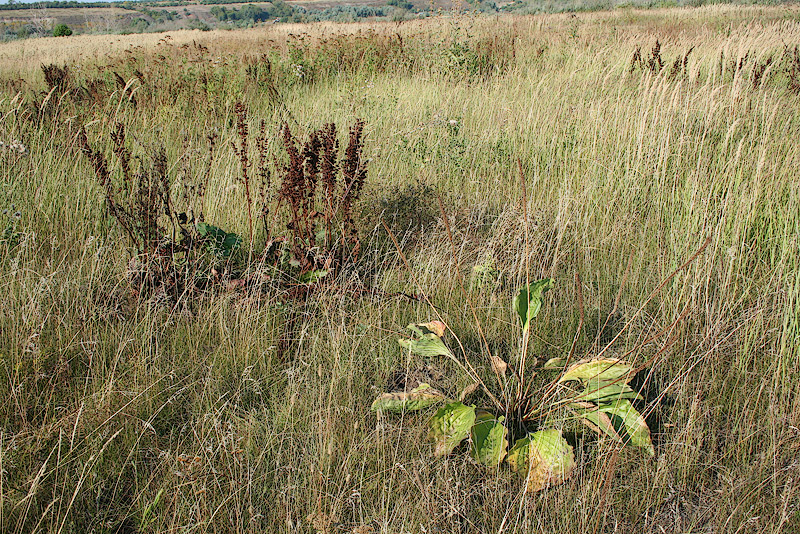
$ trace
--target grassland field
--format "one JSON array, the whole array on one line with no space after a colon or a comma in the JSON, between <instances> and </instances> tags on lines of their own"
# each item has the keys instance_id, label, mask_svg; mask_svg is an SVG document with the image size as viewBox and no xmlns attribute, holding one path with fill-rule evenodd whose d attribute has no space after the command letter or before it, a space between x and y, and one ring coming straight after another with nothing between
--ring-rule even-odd
<instances>
[{"instance_id":1,"label":"grassland field","mask_svg":"<svg viewBox=\"0 0 800 534\"><path fill-rule=\"evenodd\" d=\"M89 532L616 533L793 533L800 527L800 7L720 6L533 16L444 16L402 23L274 25L245 30L35 39L0 43L0 532ZM426 382L455 399L472 380L448 358L417 356L397 346L408 325L438 319L449 325L444 341L496 386L485 348L518 367L520 331L510 301L525 280L554 279L531 333L529 366L567 354L575 339L576 358L615 354L643 367L634 381L656 450L653 458L569 422L562 426L575 450L577 469L564 483L533 494L507 466L478 466L464 450L433 459L424 424L436 408L391 417L370 412L371 401L398 382ZM342 152L348 143L348 127L364 120L362 167L368 173L351 211L358 239L345 232L335 246L348 246L321 280L301 276L298 264L264 259L296 236L281 181L291 167L282 126L303 141L326 123L335 123ZM153 276L108 199L147 215L139 189L125 189L124 151L138 178L163 177L171 211L154 215L156 258L192 280ZM193 264L163 251L189 211L242 238L239 246ZM242 124L246 125L249 178L242 173ZM97 171L86 145L107 161L107 175ZM532 390L544 385L547 373L537 369ZM673 277L668 276L700 249L700 255ZM480 405L488 400L479 390L467 402ZM317 246L302 250L313 263ZM124 126L125 145L114 144Z\"/></svg>"},{"instance_id":2,"label":"grassland field","mask_svg":"<svg viewBox=\"0 0 800 534\"><path fill-rule=\"evenodd\" d=\"M228 29L247 26L273 24L275 17L282 22L289 20L298 21L291 15L303 13L319 14L325 11L348 10L338 22L375 19L376 16L363 13L359 16L355 10L369 8L381 17L403 19L416 17L419 12L449 11L459 7L449 0L438 0L409 2L403 9L389 7L384 0L354 0L343 3L331 0L289 0L279 14L264 21L250 19L246 21L221 21L215 14L214 10L238 11L246 4L236 3L167 5L155 4L126 4L124 8L112 5L104 7L89 6L81 7L47 7L0 10L0 39L7 40L23 36L32 37L51 35L55 25L64 24L78 34L108 34L155 33L185 29ZM269 2L249 2L246 8L275 12L275 5ZM493 5L495 9L509 3L502 1ZM336 16L328 14L322 20ZM469 5L462 3L460 9Z\"/></svg>"}]
</instances>

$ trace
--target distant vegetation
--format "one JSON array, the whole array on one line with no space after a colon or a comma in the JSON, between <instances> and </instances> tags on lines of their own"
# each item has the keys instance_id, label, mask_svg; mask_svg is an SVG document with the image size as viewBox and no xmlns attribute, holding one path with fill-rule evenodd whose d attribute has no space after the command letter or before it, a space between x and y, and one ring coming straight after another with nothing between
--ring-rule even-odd
<instances>
[{"instance_id":1,"label":"distant vegetation","mask_svg":"<svg viewBox=\"0 0 800 534\"><path fill-rule=\"evenodd\" d=\"M11 18L0 24L0 41L51 35L55 24L67 24L74 33L111 33L122 34L171 31L182 29L246 28L259 24L282 23L305 23L322 21L353 22L364 20L382 20L398 22L432 16L442 12L431 3L407 0L386 0L385 5L336 5L321 8L312 3L288 3L283 0L255 3L250 0L201 0L192 3L182 0L136 2L90 2L62 1L2 4L0 9ZM464 0L446 11L465 13L494 13L529 14L570 12L574 13L621 8L654 8L668 6L697 6L717 2L717 0L515 0L500 6L493 0ZM124 10L124 14L92 16L92 8L115 8ZM775 0L748 0L740 3L773 4ZM70 14L46 12L53 9L76 10ZM13 12L21 13L32 12L37 14L14 18ZM210 11L202 6L214 5ZM232 4L245 4L241 7L232 7Z\"/></svg>"},{"instance_id":2,"label":"distant vegetation","mask_svg":"<svg viewBox=\"0 0 800 534\"><path fill-rule=\"evenodd\" d=\"M123 4L131 4L128 2L119 3L105 2L88 2L66 1L50 1L48 2L41 2L23 3L11 2L4 4L0 4L0 10L19 10L36 9L75 8L108 7L123 7Z\"/></svg>"},{"instance_id":3,"label":"distant vegetation","mask_svg":"<svg viewBox=\"0 0 800 534\"><path fill-rule=\"evenodd\" d=\"M408 1L389 0L391 5L382 6L362 5L341 5L317 9L290 4L282 0L254 4L250 2L204 0L203 5L212 5L211 9L196 9L196 4L149 2L135 3L131 2L111 3L46 2L42 3L2 5L7 18L0 25L0 39L5 40L52 35L56 24L66 24L76 33L113 33L122 34L171 31L182 29L198 29L209 30L214 28L249 27L261 23L292 22L296 23L321 21L352 22L369 19L382 19L402 20L414 16L427 16L428 14L413 11L413 5ZM116 8L124 10L123 14L98 13L95 17L91 8ZM76 11L73 12L47 12L43 10L57 8ZM233 7L229 4L240 4L242 7ZM20 14L15 19L14 13Z\"/></svg>"},{"instance_id":4,"label":"distant vegetation","mask_svg":"<svg viewBox=\"0 0 800 534\"><path fill-rule=\"evenodd\" d=\"M221 6L215 6L211 8L210 12L218 21L225 22L248 23L263 22L269 20L277 20L283 22L294 20L298 13L298 9L288 4L282 0L274 0L271 4L272 8L266 8L250 4L238 9Z\"/></svg>"},{"instance_id":5,"label":"distant vegetation","mask_svg":"<svg viewBox=\"0 0 800 534\"><path fill-rule=\"evenodd\" d=\"M53 29L53 36L57 37L68 36L72 35L72 30L65 24L57 24Z\"/></svg>"}]
</instances>

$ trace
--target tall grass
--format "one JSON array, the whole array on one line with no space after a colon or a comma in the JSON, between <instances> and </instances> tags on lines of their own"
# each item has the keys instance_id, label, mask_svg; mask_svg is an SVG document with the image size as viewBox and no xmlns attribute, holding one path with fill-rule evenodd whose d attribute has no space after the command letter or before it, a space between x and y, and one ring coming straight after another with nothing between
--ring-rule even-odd
<instances>
[{"instance_id":1,"label":"tall grass","mask_svg":"<svg viewBox=\"0 0 800 534\"><path fill-rule=\"evenodd\" d=\"M0 530L6 532L164 532L177 530L235 532L792 532L800 529L800 354L800 166L798 96L791 89L786 48L800 41L796 8L710 7L568 16L439 19L400 25L279 27L261 32L176 33L158 44L140 35L142 47L102 60L96 38L73 39L51 55L36 41L1 45L0 141L21 140L28 153L0 148L0 203L20 216L15 239L0 239L0 397ZM509 471L486 471L461 455L432 461L419 416L376 420L367 407L397 371L423 373L451 396L467 384L446 362L413 359L398 352L394 338L408 323L433 318L428 304L399 295L425 293L470 350L480 351L473 316L453 273L492 263L497 282L467 290L491 346L499 351L514 349L510 298L527 274L557 279L534 330L533 355L545 359L568 352L578 321L573 275L582 277L588 323L577 347L587 356L612 310L611 328L631 317L655 286L709 237L712 244L651 303L614 346L622 353L690 309L664 357L641 378L657 452L653 461L581 435L578 473L562 486L529 497ZM249 238L248 213L233 141L238 142L235 101L248 105L252 132L263 118L271 135L265 146L275 171L283 164L280 126L285 120L300 139L330 122L349 124L363 118L370 174L354 213L362 235L360 264L298 302L280 291L213 291L185 306L133 295L125 274L130 257L121 229L105 214L101 191L75 139L83 125L93 145L112 151L109 135L117 121L125 124L135 158L163 147L175 185L208 174L205 220ZM406 266L382 231L380 206L429 209L424 196L401 198L409 183L432 188L442 197L456 249L454 255L442 217L421 218L413 231L400 235ZM65 63L73 76L71 90L47 88L38 63ZM665 69L630 69L637 46L647 55L658 39ZM685 73L670 76L672 61L692 47ZM527 205L523 210L517 158L526 177ZM207 135L218 135L209 169ZM755 72L770 54L776 59L752 82ZM648 346L634 356L641 363L657 349Z\"/></svg>"}]
</instances>

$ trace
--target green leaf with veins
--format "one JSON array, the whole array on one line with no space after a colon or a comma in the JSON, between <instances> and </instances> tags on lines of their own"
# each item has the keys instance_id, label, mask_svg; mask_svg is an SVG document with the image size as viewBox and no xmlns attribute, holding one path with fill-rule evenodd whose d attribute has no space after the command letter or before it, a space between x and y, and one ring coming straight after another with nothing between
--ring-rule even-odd
<instances>
[{"instance_id":1,"label":"green leaf with veins","mask_svg":"<svg viewBox=\"0 0 800 534\"><path fill-rule=\"evenodd\" d=\"M203 222L198 222L196 225L197 232L206 239L210 251L214 254L223 258L228 258L237 249L241 246L242 241L241 237L234 233L227 232L216 226Z\"/></svg>"},{"instance_id":2,"label":"green leaf with veins","mask_svg":"<svg viewBox=\"0 0 800 534\"><path fill-rule=\"evenodd\" d=\"M609 404L603 404L599 405L598 410L608 415L615 429L621 437L624 443L637 447L642 448L651 456L655 455L654 448L651 439L650 431L645 420L639 412L634 408L629 400L625 399L621 399Z\"/></svg>"},{"instance_id":3,"label":"green leaf with veins","mask_svg":"<svg viewBox=\"0 0 800 534\"><path fill-rule=\"evenodd\" d=\"M606 382L612 382L621 378L620 382L628 382L632 376L633 367L628 363L615 358L607 358L609 359L594 360L577 363L571 366L563 376L559 380L559 384L571 380L579 380L585 382L589 380L594 379Z\"/></svg>"},{"instance_id":4,"label":"green leaf with veins","mask_svg":"<svg viewBox=\"0 0 800 534\"><path fill-rule=\"evenodd\" d=\"M505 456L509 444L507 438L508 430L503 423L505 419L502 415L496 418L490 413L481 409L477 414L475 423L470 430L471 444L471 449L470 453L474 460L484 465L495 467L501 463Z\"/></svg>"},{"instance_id":5,"label":"green leaf with veins","mask_svg":"<svg viewBox=\"0 0 800 534\"><path fill-rule=\"evenodd\" d=\"M474 406L468 406L456 401L447 404L438 410L436 414L432 417L429 424L430 428L429 438L435 443L434 456L445 456L449 454L468 436L476 418L476 412Z\"/></svg>"},{"instance_id":6,"label":"green leaf with veins","mask_svg":"<svg viewBox=\"0 0 800 534\"><path fill-rule=\"evenodd\" d=\"M408 392L399 392L385 393L378 397L373 403L371 407L371 411L381 411L399 413L405 411L414 411L422 409L445 400L444 395L426 383L422 383L416 388Z\"/></svg>"},{"instance_id":7,"label":"green leaf with veins","mask_svg":"<svg viewBox=\"0 0 800 534\"><path fill-rule=\"evenodd\" d=\"M628 399L643 400L640 394L635 391L626 383L620 379L618 382L610 382L596 378L593 378L586 381L586 386L583 392L577 397L581 400L599 403L606 403L621 399Z\"/></svg>"},{"instance_id":8,"label":"green leaf with veins","mask_svg":"<svg viewBox=\"0 0 800 534\"><path fill-rule=\"evenodd\" d=\"M527 479L526 491L533 492L539 491L553 485L561 484L570 476L576 465L572 446L567 443L560 430L553 429L538 431L518 440L508 454L507 460L513 471Z\"/></svg>"},{"instance_id":9,"label":"green leaf with veins","mask_svg":"<svg viewBox=\"0 0 800 534\"><path fill-rule=\"evenodd\" d=\"M604 434L610 437L617 442L621 442L622 440L616 431L610 417L606 413L599 411L597 405L587 402L576 402L569 405L574 410L581 419L584 424L599 434Z\"/></svg>"},{"instance_id":10,"label":"green leaf with veins","mask_svg":"<svg viewBox=\"0 0 800 534\"><path fill-rule=\"evenodd\" d=\"M412 331L412 339L398 339L400 346L415 354L428 357L443 356L454 357L441 338L437 333L439 329L437 325L430 323L435 330L433 330L425 325L409 325L408 329Z\"/></svg>"}]
</instances>

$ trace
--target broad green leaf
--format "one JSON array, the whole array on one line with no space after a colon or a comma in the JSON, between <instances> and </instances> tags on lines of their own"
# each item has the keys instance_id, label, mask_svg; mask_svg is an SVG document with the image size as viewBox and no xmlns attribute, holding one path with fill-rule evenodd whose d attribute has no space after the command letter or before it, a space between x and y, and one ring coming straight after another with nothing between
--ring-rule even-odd
<instances>
[{"instance_id":1,"label":"broad green leaf","mask_svg":"<svg viewBox=\"0 0 800 534\"><path fill-rule=\"evenodd\" d=\"M507 460L513 470L527 479L526 491L535 492L563 482L570 476L576 465L572 446L567 443L560 430L553 429L539 431L517 441L508 454Z\"/></svg>"},{"instance_id":2,"label":"broad green leaf","mask_svg":"<svg viewBox=\"0 0 800 534\"><path fill-rule=\"evenodd\" d=\"M216 226L203 222L198 222L196 225L199 234L205 237L209 237L214 239L222 243L228 234L228 233Z\"/></svg>"},{"instance_id":3,"label":"broad green leaf","mask_svg":"<svg viewBox=\"0 0 800 534\"><path fill-rule=\"evenodd\" d=\"M570 367L564 375L559 380L560 383L572 380L579 380L585 382L591 379L594 379L606 382L612 382L622 377L626 384L632 377L631 373L634 368L629 364L621 360L614 358L579 362Z\"/></svg>"},{"instance_id":4,"label":"broad green leaf","mask_svg":"<svg viewBox=\"0 0 800 534\"><path fill-rule=\"evenodd\" d=\"M512 308L519 316L524 330L528 329L532 320L537 317L542 305L543 297L543 293L553 288L553 280L548 278L537 281L529 285L522 287L512 303Z\"/></svg>"},{"instance_id":5,"label":"broad green leaf","mask_svg":"<svg viewBox=\"0 0 800 534\"><path fill-rule=\"evenodd\" d=\"M315 241L319 244L326 243L327 237L327 228L321 224L321 228L315 233Z\"/></svg>"},{"instance_id":6,"label":"broad green leaf","mask_svg":"<svg viewBox=\"0 0 800 534\"><path fill-rule=\"evenodd\" d=\"M581 400L599 403L605 403L612 402L619 399L630 399L643 400L643 398L627 384L621 380L617 382L609 382L595 378L587 380L585 390L577 397Z\"/></svg>"},{"instance_id":7,"label":"broad green leaf","mask_svg":"<svg viewBox=\"0 0 800 534\"><path fill-rule=\"evenodd\" d=\"M508 446L507 434L508 430L503 423L505 418L501 416L496 418L488 412L481 410L476 417L476 421L470 430L471 443L471 456L478 462L484 465L494 467L499 465L505 457Z\"/></svg>"},{"instance_id":8,"label":"broad green leaf","mask_svg":"<svg viewBox=\"0 0 800 534\"><path fill-rule=\"evenodd\" d=\"M575 402L570 405L581 419L584 424L599 434L606 434L614 440L621 443L622 439L616 431L610 417L606 413L599 411L597 405L586 402Z\"/></svg>"},{"instance_id":9,"label":"broad green leaf","mask_svg":"<svg viewBox=\"0 0 800 534\"><path fill-rule=\"evenodd\" d=\"M200 235L208 239L209 248L212 253L225 258L229 257L241 244L242 240L237 234L227 232L213 225L203 222L196 223L197 230Z\"/></svg>"},{"instance_id":10,"label":"broad green leaf","mask_svg":"<svg viewBox=\"0 0 800 534\"><path fill-rule=\"evenodd\" d=\"M632 405L630 401L626 399L622 399L610 404L602 404L598 407L598 411L608 414L616 431L620 434L624 443L637 447L642 448L651 456L655 455L654 448L651 439L650 431L644 419Z\"/></svg>"},{"instance_id":11,"label":"broad green leaf","mask_svg":"<svg viewBox=\"0 0 800 534\"><path fill-rule=\"evenodd\" d=\"M380 396L372 403L371 410L376 411L396 412L411 411L419 410L445 400L444 395L426 383L422 383L416 388L408 392L401 392L385 393Z\"/></svg>"},{"instance_id":12,"label":"broad green leaf","mask_svg":"<svg viewBox=\"0 0 800 534\"><path fill-rule=\"evenodd\" d=\"M453 357L453 355L436 332L440 331L444 334L444 325L437 321L431 323L416 325L409 325L408 329L414 333L412 339L399 339L398 342L404 348L416 354L427 357L444 356Z\"/></svg>"},{"instance_id":13,"label":"broad green leaf","mask_svg":"<svg viewBox=\"0 0 800 534\"><path fill-rule=\"evenodd\" d=\"M445 456L451 453L460 442L468 436L476 418L475 406L468 406L456 401L447 404L438 410L429 423L430 428L429 438L435 443L434 456Z\"/></svg>"},{"instance_id":14,"label":"broad green leaf","mask_svg":"<svg viewBox=\"0 0 800 534\"><path fill-rule=\"evenodd\" d=\"M297 281L304 284L312 284L317 282L321 279L329 274L329 270L320 269L312 270L302 274Z\"/></svg>"},{"instance_id":15,"label":"broad green leaf","mask_svg":"<svg viewBox=\"0 0 800 534\"><path fill-rule=\"evenodd\" d=\"M216 231L219 231L220 229L214 226L204 222L198 222L196 225L199 234L204 236L208 236Z\"/></svg>"},{"instance_id":16,"label":"broad green leaf","mask_svg":"<svg viewBox=\"0 0 800 534\"><path fill-rule=\"evenodd\" d=\"M232 251L237 248L241 245L242 239L237 234L233 233L226 233L222 241L223 248L227 251Z\"/></svg>"}]
</instances>

